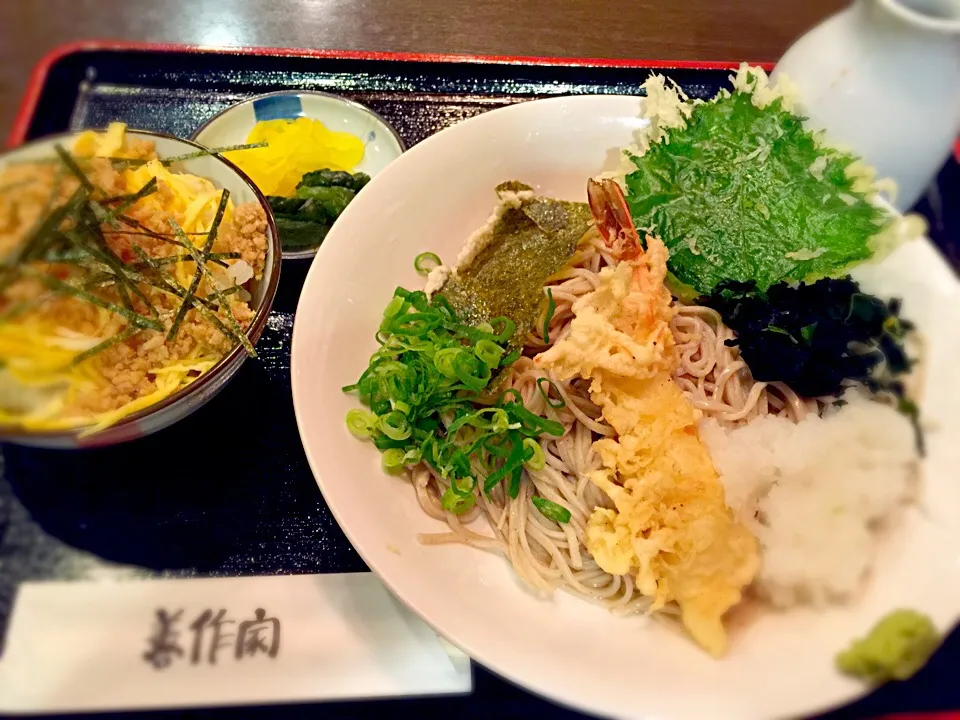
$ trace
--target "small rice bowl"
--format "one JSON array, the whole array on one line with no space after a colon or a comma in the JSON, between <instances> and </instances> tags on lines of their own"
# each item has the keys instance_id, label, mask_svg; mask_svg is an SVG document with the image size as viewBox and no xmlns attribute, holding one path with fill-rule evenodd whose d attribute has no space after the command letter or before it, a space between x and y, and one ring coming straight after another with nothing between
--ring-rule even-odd
<instances>
[{"instance_id":1,"label":"small rice bowl","mask_svg":"<svg viewBox=\"0 0 960 720\"><path fill-rule=\"evenodd\" d=\"M918 458L911 422L895 409L849 392L840 407L828 408L822 417L811 415L800 422L770 415L736 428L725 428L712 418L701 422L701 433L725 487L727 504L758 538L763 563L753 586L757 593L782 609L802 602L817 605L850 600L858 593L874 561L879 536L895 522L901 508L915 496Z\"/></svg>"}]
</instances>

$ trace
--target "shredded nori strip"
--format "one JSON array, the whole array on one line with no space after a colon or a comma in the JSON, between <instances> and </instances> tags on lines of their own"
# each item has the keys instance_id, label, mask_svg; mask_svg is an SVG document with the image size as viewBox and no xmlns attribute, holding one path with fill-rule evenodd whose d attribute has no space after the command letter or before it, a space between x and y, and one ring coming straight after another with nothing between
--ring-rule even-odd
<instances>
[{"instance_id":1,"label":"shredded nori strip","mask_svg":"<svg viewBox=\"0 0 960 720\"><path fill-rule=\"evenodd\" d=\"M240 325L212 273L206 266L204 254L199 251L187 240L188 250L194 255L198 268L208 280L214 294L219 302L220 308L227 316L227 320L235 335L250 357L257 357L257 354L245 331ZM176 232L180 227L172 218L170 224ZM208 241L206 248L212 245L212 241ZM224 195L228 192L224 190Z\"/></svg>"},{"instance_id":2,"label":"shredded nori strip","mask_svg":"<svg viewBox=\"0 0 960 720\"><path fill-rule=\"evenodd\" d=\"M50 300L56 294L48 292L34 298L13 303L0 314L0 323L8 322L37 307Z\"/></svg>"},{"instance_id":3,"label":"shredded nori strip","mask_svg":"<svg viewBox=\"0 0 960 720\"><path fill-rule=\"evenodd\" d=\"M158 277L155 279L139 273L131 275L140 282L182 299L186 296L186 291L178 283L175 288L169 284L164 278ZM216 310L218 306L215 296L212 300L209 296L203 297L195 295L193 300L196 300L212 310ZM240 292L243 288L240 286L233 286L222 290L222 295L227 296ZM165 264L161 262L154 262L154 265L145 265L145 269L155 270Z\"/></svg>"},{"instance_id":4,"label":"shredded nori strip","mask_svg":"<svg viewBox=\"0 0 960 720\"><path fill-rule=\"evenodd\" d=\"M128 327L99 343L93 347L77 355L71 362L72 365L77 365L106 350L114 346L131 338L143 330L135 327Z\"/></svg>"},{"instance_id":5,"label":"shredded nori strip","mask_svg":"<svg viewBox=\"0 0 960 720\"><path fill-rule=\"evenodd\" d=\"M108 224L115 228L119 227L118 223L116 218L139 201L139 200L152 194L157 191L157 177L151 177L151 179L139 190L121 201L116 207L106 209L98 203L90 203L95 208L101 208L105 213L101 216L98 215L97 219L100 224Z\"/></svg>"},{"instance_id":6,"label":"shredded nori strip","mask_svg":"<svg viewBox=\"0 0 960 720\"><path fill-rule=\"evenodd\" d=\"M54 234L67 218L72 216L85 203L88 196L88 191L80 186L65 203L52 210L20 246L17 251L10 253L5 260L5 265L12 266L22 261L32 259L45 251L50 237Z\"/></svg>"},{"instance_id":7,"label":"shredded nori strip","mask_svg":"<svg viewBox=\"0 0 960 720\"><path fill-rule=\"evenodd\" d=\"M133 309L128 292L131 291L141 299L154 317L158 317L158 312L148 297L140 289L135 282L126 275L127 271L122 260L111 250L102 237L96 238L90 243L84 243L82 237L73 231L68 231L63 234L77 245L76 246L88 252L98 260L109 267L117 281L116 287L128 309ZM91 230L96 234L99 227Z\"/></svg>"},{"instance_id":8,"label":"shredded nori strip","mask_svg":"<svg viewBox=\"0 0 960 720\"><path fill-rule=\"evenodd\" d=\"M160 159L160 163L164 166L168 166L175 163L206 156L217 156L227 152L268 147L268 142L258 142L260 143L240 144L204 149L162 159ZM137 166L145 164L150 160L135 158L121 158L111 157L108 158L113 166L122 168L128 166Z\"/></svg>"},{"instance_id":9,"label":"shredded nori strip","mask_svg":"<svg viewBox=\"0 0 960 720\"><path fill-rule=\"evenodd\" d=\"M12 182L4 185L0 185L0 194L8 192L37 182L35 178L29 178L24 180Z\"/></svg>"},{"instance_id":10,"label":"shredded nori strip","mask_svg":"<svg viewBox=\"0 0 960 720\"><path fill-rule=\"evenodd\" d=\"M88 288L104 285L114 281L114 274L109 272L103 272L85 281L83 287ZM154 258L155 263L161 265L175 264L183 262L195 262L193 256L186 254ZM223 253L211 253L208 257L208 261L230 259L239 259L242 254L235 252L227 252ZM126 264L126 270L128 274L150 268L151 266L141 262ZM44 258L50 262L70 262L61 258ZM144 282L142 277L137 282Z\"/></svg>"},{"instance_id":11,"label":"shredded nori strip","mask_svg":"<svg viewBox=\"0 0 960 720\"><path fill-rule=\"evenodd\" d=\"M189 300L196 292L202 279L206 261L216 237L218 229L223 217L230 194L227 189L223 189L220 201L201 253L197 255L190 240L176 224L171 219L171 224L181 241L187 246L190 253L196 261L197 266L191 283L187 290L185 300L178 309L167 336L167 340L174 339L189 306Z\"/></svg>"},{"instance_id":12,"label":"shredded nori strip","mask_svg":"<svg viewBox=\"0 0 960 720\"><path fill-rule=\"evenodd\" d=\"M182 248L186 248L186 243L180 240L179 237L193 235L207 235L207 232L194 232L188 233L184 232L167 234L153 231L135 219L125 215L121 215L116 218L124 223L136 228L140 231L135 232L119 231L126 234L135 235L142 235L156 239L166 243L175 245ZM221 259L211 254L210 258L212 262L225 268L229 266Z\"/></svg>"},{"instance_id":13,"label":"shredded nori strip","mask_svg":"<svg viewBox=\"0 0 960 720\"><path fill-rule=\"evenodd\" d=\"M88 191L92 191L94 187L90 180L79 166L73 156L58 143L54 145L54 149L65 167L78 179L82 187Z\"/></svg>"},{"instance_id":14,"label":"shredded nori strip","mask_svg":"<svg viewBox=\"0 0 960 720\"><path fill-rule=\"evenodd\" d=\"M242 341L233 330L223 323L210 306L207 300L194 295L189 301L196 310L226 337L230 338L243 345ZM182 298L186 297L187 291L175 278L165 271L163 267L153 261L140 246L136 245L133 249L143 262L149 263L160 279L166 286L169 292Z\"/></svg>"},{"instance_id":15,"label":"shredded nori strip","mask_svg":"<svg viewBox=\"0 0 960 720\"><path fill-rule=\"evenodd\" d=\"M162 332L164 328L158 321L147 317L128 309L105 300L82 289L69 284L47 274L25 266L22 270L23 274L37 279L51 290L74 296L122 316L138 328L155 330Z\"/></svg>"}]
</instances>

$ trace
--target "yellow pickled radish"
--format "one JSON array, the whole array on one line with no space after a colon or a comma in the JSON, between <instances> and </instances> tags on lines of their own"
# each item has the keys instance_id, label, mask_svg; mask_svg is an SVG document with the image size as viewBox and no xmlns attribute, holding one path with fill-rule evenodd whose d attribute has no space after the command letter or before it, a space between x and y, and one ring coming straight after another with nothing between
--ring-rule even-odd
<instances>
[{"instance_id":1,"label":"yellow pickled radish","mask_svg":"<svg viewBox=\"0 0 960 720\"><path fill-rule=\"evenodd\" d=\"M268 147L228 152L223 155L240 167L253 181L262 192L268 195L291 196L303 175L314 170L328 168L333 170L352 171L363 159L364 149L362 141L351 133L332 131L318 120L303 117L293 120L283 119L260 121L253 128L246 139L247 143L268 142Z\"/></svg>"}]
</instances>

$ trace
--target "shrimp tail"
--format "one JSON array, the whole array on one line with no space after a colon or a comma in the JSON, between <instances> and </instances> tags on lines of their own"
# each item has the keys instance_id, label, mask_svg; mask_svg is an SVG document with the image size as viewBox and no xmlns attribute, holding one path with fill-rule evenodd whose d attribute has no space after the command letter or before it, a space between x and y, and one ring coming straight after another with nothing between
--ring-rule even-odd
<instances>
[{"instance_id":1,"label":"shrimp tail","mask_svg":"<svg viewBox=\"0 0 960 720\"><path fill-rule=\"evenodd\" d=\"M608 179L597 181L589 178L587 186L588 202L598 231L606 244L617 258L623 260L636 260L643 254L642 246L622 189L615 181Z\"/></svg>"}]
</instances>

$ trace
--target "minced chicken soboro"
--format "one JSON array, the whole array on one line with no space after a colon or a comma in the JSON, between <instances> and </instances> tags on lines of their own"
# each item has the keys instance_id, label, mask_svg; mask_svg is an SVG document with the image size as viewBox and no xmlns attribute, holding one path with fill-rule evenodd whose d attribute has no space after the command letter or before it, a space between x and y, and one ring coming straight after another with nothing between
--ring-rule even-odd
<instances>
[{"instance_id":1,"label":"minced chicken soboro","mask_svg":"<svg viewBox=\"0 0 960 720\"><path fill-rule=\"evenodd\" d=\"M227 299L229 310L219 305L207 276L202 279L195 294L209 305L210 313L200 313L194 305L184 314L173 338L170 331L183 299L169 290L171 278L183 289L189 288L197 267L178 238L171 219L186 233L194 247L203 248L223 193L207 179L180 173L159 163L153 143L127 137L122 125L116 124L105 134L84 133L74 144L73 153L93 187L90 195L109 211L122 206L122 196L137 192L156 177L156 190L120 212L121 220L99 224L104 243L130 272L140 274L136 285L156 310L156 316L140 296L115 282L102 282L107 266L90 258L83 262L50 262L50 251L40 258L17 262L0 299L0 360L5 366L0 379L0 422L42 431L84 426L101 429L160 400L204 373L237 344L237 336L225 335L221 328L240 327L245 331L254 316L249 293L240 286L263 277L267 245L265 212L258 203L227 204L211 252L226 255L205 262ZM0 177L0 252L7 259L21 251L51 210L68 202L81 184L59 161L11 165ZM158 321L164 330L134 328L128 317L60 288L51 288L47 275L116 306L130 305L135 313ZM80 354L126 330L132 335L84 360ZM68 216L59 228L68 234L77 228L76 216ZM164 262L162 271L148 266L139 253ZM116 158L127 158L133 163L117 163ZM215 312L221 327L209 316Z\"/></svg>"}]
</instances>

